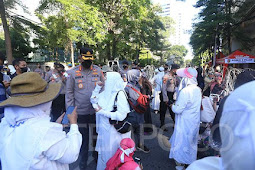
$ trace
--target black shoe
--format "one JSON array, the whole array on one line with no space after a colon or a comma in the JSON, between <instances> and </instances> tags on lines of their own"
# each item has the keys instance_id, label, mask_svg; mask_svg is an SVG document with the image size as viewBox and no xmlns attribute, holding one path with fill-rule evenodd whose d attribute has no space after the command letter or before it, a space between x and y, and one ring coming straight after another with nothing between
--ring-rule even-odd
<instances>
[{"instance_id":1,"label":"black shoe","mask_svg":"<svg viewBox=\"0 0 255 170\"><path fill-rule=\"evenodd\" d=\"M149 150L145 145L139 145L141 146L137 146L137 150L139 150L145 153L149 153L150 152L150 148Z\"/></svg>"}]
</instances>

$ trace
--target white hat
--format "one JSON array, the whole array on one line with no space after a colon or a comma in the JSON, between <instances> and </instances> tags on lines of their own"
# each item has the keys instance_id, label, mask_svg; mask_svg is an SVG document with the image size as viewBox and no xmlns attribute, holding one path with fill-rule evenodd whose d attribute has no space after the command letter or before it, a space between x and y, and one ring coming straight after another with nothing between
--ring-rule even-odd
<instances>
[{"instance_id":1,"label":"white hat","mask_svg":"<svg viewBox=\"0 0 255 170\"><path fill-rule=\"evenodd\" d=\"M164 71L164 67L159 67L159 71L161 72Z\"/></svg>"},{"instance_id":2,"label":"white hat","mask_svg":"<svg viewBox=\"0 0 255 170\"><path fill-rule=\"evenodd\" d=\"M190 78L195 77L196 79L197 75L197 72L195 68L189 67L187 68L182 68L177 70L176 73L178 76L182 77L186 77Z\"/></svg>"}]
</instances>

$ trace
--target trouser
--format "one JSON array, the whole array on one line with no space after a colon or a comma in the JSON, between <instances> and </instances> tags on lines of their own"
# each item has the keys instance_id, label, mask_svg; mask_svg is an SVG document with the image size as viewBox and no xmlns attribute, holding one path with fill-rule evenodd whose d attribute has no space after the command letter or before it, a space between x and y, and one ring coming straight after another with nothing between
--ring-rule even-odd
<instances>
[{"instance_id":1,"label":"trouser","mask_svg":"<svg viewBox=\"0 0 255 170\"><path fill-rule=\"evenodd\" d=\"M91 139L92 141L92 154L95 159L97 159L95 149L97 133L96 132L96 118L95 114L91 115L80 115L78 116L78 120L79 130L82 135L82 144L78 160L80 160L79 166L81 170L82 170L86 169L87 165L88 156L89 148L89 144ZM89 130L90 128L92 132L90 136L89 132Z\"/></svg>"},{"instance_id":2,"label":"trouser","mask_svg":"<svg viewBox=\"0 0 255 170\"><path fill-rule=\"evenodd\" d=\"M165 115L168 107L170 115L174 123L175 121L175 114L170 107L169 108L163 100L163 95L161 92L160 97L160 101L161 99L160 106L160 116L161 126L164 126L165 124ZM168 99L173 101L173 98L174 92L167 92Z\"/></svg>"},{"instance_id":3,"label":"trouser","mask_svg":"<svg viewBox=\"0 0 255 170\"><path fill-rule=\"evenodd\" d=\"M151 109L149 106L144 114L144 122L145 120L144 127L144 131L147 132L152 132L153 128L152 130L152 122L151 113Z\"/></svg>"},{"instance_id":4,"label":"trouser","mask_svg":"<svg viewBox=\"0 0 255 170\"><path fill-rule=\"evenodd\" d=\"M59 94L59 96L53 100L51 108L52 122L54 122L60 117L63 112L65 112L65 94Z\"/></svg>"},{"instance_id":5,"label":"trouser","mask_svg":"<svg viewBox=\"0 0 255 170\"><path fill-rule=\"evenodd\" d=\"M132 127L134 138L134 140L136 144L136 146L140 146L144 145L144 141L140 139L143 137L143 132L144 134L143 129L143 124L137 124L133 125L132 123Z\"/></svg>"}]
</instances>

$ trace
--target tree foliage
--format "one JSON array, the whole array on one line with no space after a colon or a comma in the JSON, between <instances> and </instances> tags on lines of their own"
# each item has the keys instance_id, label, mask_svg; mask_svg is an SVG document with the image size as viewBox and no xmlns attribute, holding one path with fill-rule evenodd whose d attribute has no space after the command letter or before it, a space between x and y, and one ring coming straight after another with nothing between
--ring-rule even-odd
<instances>
[{"instance_id":1,"label":"tree foliage","mask_svg":"<svg viewBox=\"0 0 255 170\"><path fill-rule=\"evenodd\" d=\"M160 17L156 15L161 9L157 6L153 6L149 0L62 0L40 0L40 4L35 12L42 24L37 25L21 17L12 18L12 25L17 24L12 30L12 36L18 36L20 41L16 41L27 47L26 50L37 50L43 51L46 55L51 56L51 60L57 60L61 59L62 55L73 58L73 56L76 51L75 47L87 46L92 47L95 51L98 60L104 61L115 58L126 59L136 59L143 58L143 49L147 49L157 55L162 56L164 51L168 50L170 46L167 39L173 31L173 19L166 17ZM26 8L21 2L21 0L5 0L5 5L11 8L15 8L18 4L26 10ZM28 42L29 34L33 34L33 43L36 45L34 49L30 47ZM19 53L25 55L27 52ZM70 61L68 59L64 61Z\"/></svg>"},{"instance_id":2,"label":"tree foliage","mask_svg":"<svg viewBox=\"0 0 255 170\"><path fill-rule=\"evenodd\" d=\"M26 58L29 53L33 51L33 49L30 44L30 28L36 27L36 25L25 19L21 17L14 12L12 12L13 9L17 9L19 6L24 12L28 13L27 7L23 4L21 0L4 0L4 5L5 11L1 11L1 19L7 21L7 25L3 24L5 34L9 34L4 36L6 37L1 37L0 46L0 50L6 52L7 59L9 64L10 64L14 57L15 58L19 57ZM5 12L5 17L3 12Z\"/></svg>"},{"instance_id":3,"label":"tree foliage","mask_svg":"<svg viewBox=\"0 0 255 170\"><path fill-rule=\"evenodd\" d=\"M96 45L96 43L102 41L105 35L103 18L101 13L98 12L97 8L87 4L82 0L71 0L73 1L65 0L42 0L37 10L37 14L40 19L44 25L39 32L36 42L42 47L49 49L50 51L54 51L55 48L64 48L66 53L73 55L73 42L79 42L89 45ZM50 10L51 15L48 14ZM57 53L54 53L56 56L57 58Z\"/></svg>"},{"instance_id":4,"label":"tree foliage","mask_svg":"<svg viewBox=\"0 0 255 170\"><path fill-rule=\"evenodd\" d=\"M212 56L215 47L217 50L221 49L227 53L228 55L231 51L231 38L235 38L240 41L243 49L248 49L252 46L254 46L254 41L240 26L241 20L247 12L247 8L255 3L249 0L245 1L241 0L199 0L194 7L201 8L201 12L199 14L198 22L193 25L193 32L190 40L190 44L192 45L195 57L199 58L202 53L203 55L206 51L209 56ZM222 38L223 44L219 43ZM216 46L214 45L216 40Z\"/></svg>"},{"instance_id":5,"label":"tree foliage","mask_svg":"<svg viewBox=\"0 0 255 170\"><path fill-rule=\"evenodd\" d=\"M185 47L186 46L180 45L173 45L175 46L171 46L169 50L166 51L165 57L167 61L171 61L177 64L183 65L184 63L184 57L187 55L188 51Z\"/></svg>"}]
</instances>

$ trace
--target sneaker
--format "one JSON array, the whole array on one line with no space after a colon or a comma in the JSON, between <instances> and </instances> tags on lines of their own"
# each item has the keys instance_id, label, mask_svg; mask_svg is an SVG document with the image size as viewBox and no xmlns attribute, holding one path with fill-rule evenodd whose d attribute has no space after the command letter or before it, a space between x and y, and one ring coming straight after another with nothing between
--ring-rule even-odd
<instances>
[{"instance_id":1,"label":"sneaker","mask_svg":"<svg viewBox=\"0 0 255 170\"><path fill-rule=\"evenodd\" d=\"M156 110L153 112L156 114L158 114L158 111Z\"/></svg>"},{"instance_id":2,"label":"sneaker","mask_svg":"<svg viewBox=\"0 0 255 170\"><path fill-rule=\"evenodd\" d=\"M176 170L184 170L184 166L176 166Z\"/></svg>"},{"instance_id":3,"label":"sneaker","mask_svg":"<svg viewBox=\"0 0 255 170\"><path fill-rule=\"evenodd\" d=\"M139 150L145 153L149 153L150 152L150 148L149 150L145 145L139 145L141 146L137 146L137 150Z\"/></svg>"}]
</instances>

